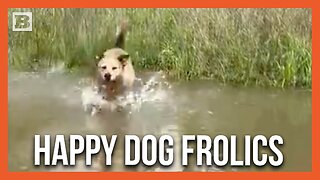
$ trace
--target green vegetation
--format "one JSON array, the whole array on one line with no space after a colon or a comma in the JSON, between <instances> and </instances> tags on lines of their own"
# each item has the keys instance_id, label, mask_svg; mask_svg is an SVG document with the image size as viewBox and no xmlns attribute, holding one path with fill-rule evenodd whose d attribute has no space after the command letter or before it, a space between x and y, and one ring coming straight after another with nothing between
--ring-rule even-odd
<instances>
[{"instance_id":1,"label":"green vegetation","mask_svg":"<svg viewBox=\"0 0 320 180\"><path fill-rule=\"evenodd\" d=\"M72 72L87 69L95 66L94 57L102 52L107 48L113 47L115 37L116 27L121 18L125 16L129 21L130 28L126 43L126 50L130 53L135 66L139 70L162 70L175 78L185 80L200 78L213 79L223 82L244 85L255 85L277 87L311 87L311 9L305 9L32 9L33 15L33 32L11 32L11 26L11 9L9 13L9 67L21 70L38 70L52 66L63 61L66 68ZM31 9L22 9L27 12Z\"/></svg>"}]
</instances>

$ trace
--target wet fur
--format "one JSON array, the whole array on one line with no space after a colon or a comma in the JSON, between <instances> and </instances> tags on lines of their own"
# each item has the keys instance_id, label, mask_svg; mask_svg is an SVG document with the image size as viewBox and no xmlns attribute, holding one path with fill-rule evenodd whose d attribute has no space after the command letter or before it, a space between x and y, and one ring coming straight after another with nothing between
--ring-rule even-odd
<instances>
[{"instance_id":1,"label":"wet fur","mask_svg":"<svg viewBox=\"0 0 320 180\"><path fill-rule=\"evenodd\" d=\"M122 22L118 31L116 35L116 40L115 47L105 51L98 63L97 72L96 82L99 92L103 95L105 99L111 101L115 100L117 96L123 95L130 90L133 85L135 78L135 72L129 55L124 49L125 41L125 37L127 29L127 22ZM106 79L106 74L110 74L110 80Z\"/></svg>"}]
</instances>

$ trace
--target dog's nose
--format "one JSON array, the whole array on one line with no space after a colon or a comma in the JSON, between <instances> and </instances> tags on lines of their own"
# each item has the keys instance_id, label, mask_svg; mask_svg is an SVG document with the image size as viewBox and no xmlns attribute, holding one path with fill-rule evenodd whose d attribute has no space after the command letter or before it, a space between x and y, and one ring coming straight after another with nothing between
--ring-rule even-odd
<instances>
[{"instance_id":1,"label":"dog's nose","mask_svg":"<svg viewBox=\"0 0 320 180\"><path fill-rule=\"evenodd\" d=\"M107 73L104 75L105 80L110 81L111 77L111 74Z\"/></svg>"}]
</instances>

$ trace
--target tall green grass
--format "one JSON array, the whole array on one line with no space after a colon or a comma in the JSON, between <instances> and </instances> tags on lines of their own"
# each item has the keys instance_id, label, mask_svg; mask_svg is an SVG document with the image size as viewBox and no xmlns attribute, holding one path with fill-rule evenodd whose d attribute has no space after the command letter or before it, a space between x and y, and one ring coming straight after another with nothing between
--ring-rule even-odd
<instances>
[{"instance_id":1,"label":"tall green grass","mask_svg":"<svg viewBox=\"0 0 320 180\"><path fill-rule=\"evenodd\" d=\"M129 20L130 27L126 42L126 50L130 53L135 66L139 70L162 70L168 73L172 77L185 80L201 78L218 80L222 82L244 85L255 85L279 87L311 87L311 9L305 9L18 9L33 12L33 32L11 32L11 12L17 9L9 9L9 67L24 70L38 70L52 66L60 62L64 62L67 69L73 71L93 69L95 62L94 57L102 53L105 49L113 47L115 38L116 27L121 18L124 17Z\"/></svg>"}]
</instances>

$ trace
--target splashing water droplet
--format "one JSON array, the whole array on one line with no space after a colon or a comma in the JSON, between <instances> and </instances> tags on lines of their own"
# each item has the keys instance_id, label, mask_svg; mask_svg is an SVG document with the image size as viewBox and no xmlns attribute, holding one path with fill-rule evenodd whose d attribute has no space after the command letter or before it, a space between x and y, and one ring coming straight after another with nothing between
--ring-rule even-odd
<instances>
[{"instance_id":1,"label":"splashing water droplet","mask_svg":"<svg viewBox=\"0 0 320 180\"><path fill-rule=\"evenodd\" d=\"M118 106L125 108L126 107L130 107L130 113L139 112L143 104L147 102L161 102L167 99L168 94L168 90L172 86L167 82L157 81L157 75L150 77L145 83L141 78L136 78L136 82L138 83L139 88L133 91L129 92L123 96L119 96L116 101ZM88 87L82 88L82 104L84 108L84 111L89 112L93 115L97 113L102 106L102 105L107 103L107 101L103 99L103 97L98 93L96 88Z\"/></svg>"}]
</instances>

